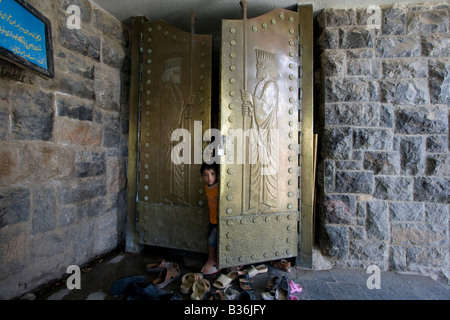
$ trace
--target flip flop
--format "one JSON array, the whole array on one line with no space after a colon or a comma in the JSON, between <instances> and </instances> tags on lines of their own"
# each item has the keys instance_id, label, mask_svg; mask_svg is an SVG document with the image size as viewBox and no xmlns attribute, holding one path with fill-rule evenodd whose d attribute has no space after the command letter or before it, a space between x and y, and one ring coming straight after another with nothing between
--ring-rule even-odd
<instances>
[{"instance_id":1,"label":"flip flop","mask_svg":"<svg viewBox=\"0 0 450 320\"><path fill-rule=\"evenodd\" d=\"M167 267L167 262L162 258L159 259L152 263L150 263L146 265L146 272L149 273L157 273L161 271L165 268Z\"/></svg>"},{"instance_id":2,"label":"flip flop","mask_svg":"<svg viewBox=\"0 0 450 320\"><path fill-rule=\"evenodd\" d=\"M180 272L179 267L177 263L167 262L167 267L163 269L160 273L159 277L151 282L158 288L162 288L179 278L180 274Z\"/></svg>"},{"instance_id":3,"label":"flip flop","mask_svg":"<svg viewBox=\"0 0 450 320\"><path fill-rule=\"evenodd\" d=\"M289 285L291 293L300 292L302 292L302 286L298 284L297 284L291 280L289 280Z\"/></svg>"},{"instance_id":4,"label":"flip flop","mask_svg":"<svg viewBox=\"0 0 450 320\"><path fill-rule=\"evenodd\" d=\"M232 271L227 274L228 275L222 274L220 275L213 284L213 286L219 289L224 289L231 284L232 281L236 279L238 275L237 271Z\"/></svg>"},{"instance_id":5,"label":"flip flop","mask_svg":"<svg viewBox=\"0 0 450 320\"><path fill-rule=\"evenodd\" d=\"M200 280L195 281L192 287L193 293L192 291L191 297L190 295L191 300L203 300L205 296L205 294L209 292L210 288L210 282L206 279L198 279Z\"/></svg>"},{"instance_id":6,"label":"flip flop","mask_svg":"<svg viewBox=\"0 0 450 320\"><path fill-rule=\"evenodd\" d=\"M203 275L200 273L186 273L182 278L182 283L180 286L180 293L185 294L189 294L195 281L196 281L203 278Z\"/></svg>"}]
</instances>

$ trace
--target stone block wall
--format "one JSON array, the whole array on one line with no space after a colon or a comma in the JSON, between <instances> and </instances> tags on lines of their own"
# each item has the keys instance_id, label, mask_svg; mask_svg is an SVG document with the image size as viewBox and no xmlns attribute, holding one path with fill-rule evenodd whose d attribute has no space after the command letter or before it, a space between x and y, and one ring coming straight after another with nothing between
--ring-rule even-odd
<instances>
[{"instance_id":1,"label":"stone block wall","mask_svg":"<svg viewBox=\"0 0 450 320\"><path fill-rule=\"evenodd\" d=\"M318 107L317 128L320 138L320 149L318 169L317 237L323 251L337 266L364 268L372 264L378 265L381 269L449 276L449 211L450 177L449 131L450 79L450 27L448 2L437 3L384 5L375 10L371 7L324 10L318 17L318 63L316 85Z\"/></svg>"},{"instance_id":2,"label":"stone block wall","mask_svg":"<svg viewBox=\"0 0 450 320\"><path fill-rule=\"evenodd\" d=\"M129 31L120 22L88 0L60 0L50 1L28 0L27 3L33 6L51 21L55 69L55 78L48 79L0 59L0 299L9 299L20 295L51 280L61 278L69 265L82 265L97 256L115 249L124 239L126 216L126 169L128 136L129 46ZM80 9L81 29L69 29L66 22L72 14L66 12L69 5L77 5Z\"/></svg>"}]
</instances>

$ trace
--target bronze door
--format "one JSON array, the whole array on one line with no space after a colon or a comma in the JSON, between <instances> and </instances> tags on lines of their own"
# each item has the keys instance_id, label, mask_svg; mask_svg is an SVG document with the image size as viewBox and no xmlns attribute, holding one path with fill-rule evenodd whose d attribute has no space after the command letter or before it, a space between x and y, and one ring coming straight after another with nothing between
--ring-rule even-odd
<instances>
[{"instance_id":1,"label":"bronze door","mask_svg":"<svg viewBox=\"0 0 450 320\"><path fill-rule=\"evenodd\" d=\"M203 134L210 126L212 36L195 34L182 31L162 21L142 23L141 35L140 110L138 145L137 205L136 224L137 239L139 243L207 253L206 236L208 228L208 217L203 184L200 173L201 157L199 158Z\"/></svg>"},{"instance_id":2,"label":"bronze door","mask_svg":"<svg viewBox=\"0 0 450 320\"><path fill-rule=\"evenodd\" d=\"M225 141L225 148L221 161L218 242L218 261L220 268L249 264L297 256L299 213L299 32L299 20L297 12L282 9L278 9L259 17L247 19L244 7L244 20L222 20L221 69L221 96L220 129Z\"/></svg>"}]
</instances>

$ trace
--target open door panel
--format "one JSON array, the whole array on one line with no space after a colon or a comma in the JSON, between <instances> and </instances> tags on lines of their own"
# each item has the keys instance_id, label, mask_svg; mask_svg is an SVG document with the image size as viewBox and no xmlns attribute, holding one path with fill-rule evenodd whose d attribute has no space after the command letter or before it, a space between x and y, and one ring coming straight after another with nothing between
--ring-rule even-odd
<instances>
[{"instance_id":1,"label":"open door panel","mask_svg":"<svg viewBox=\"0 0 450 320\"><path fill-rule=\"evenodd\" d=\"M141 58L140 87L141 91L139 129L138 158L137 225L138 243L207 253L206 239L208 227L207 204L200 172L201 161L195 159L193 150L194 146L195 130L202 138L202 132L210 128L211 122L211 71L212 35L198 35L180 30L162 21L143 23L141 34Z\"/></svg>"}]
</instances>

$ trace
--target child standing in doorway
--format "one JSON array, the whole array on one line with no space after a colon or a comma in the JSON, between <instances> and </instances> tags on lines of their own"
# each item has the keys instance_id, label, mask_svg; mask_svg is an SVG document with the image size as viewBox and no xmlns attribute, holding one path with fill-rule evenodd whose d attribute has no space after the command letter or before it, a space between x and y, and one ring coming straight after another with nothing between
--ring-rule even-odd
<instances>
[{"instance_id":1,"label":"child standing in doorway","mask_svg":"<svg viewBox=\"0 0 450 320\"><path fill-rule=\"evenodd\" d=\"M219 168L218 164L214 163L211 164L203 163L200 170L203 180L205 183L205 192L207 197L209 213L209 229L207 241L208 245L208 258L205 264L201 270L202 274L212 274L218 272L216 265L217 234L218 199L219 185Z\"/></svg>"}]
</instances>

